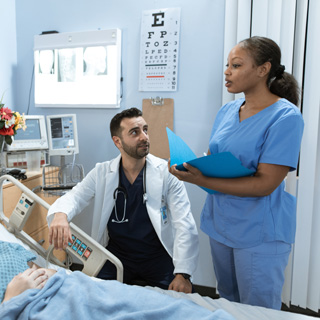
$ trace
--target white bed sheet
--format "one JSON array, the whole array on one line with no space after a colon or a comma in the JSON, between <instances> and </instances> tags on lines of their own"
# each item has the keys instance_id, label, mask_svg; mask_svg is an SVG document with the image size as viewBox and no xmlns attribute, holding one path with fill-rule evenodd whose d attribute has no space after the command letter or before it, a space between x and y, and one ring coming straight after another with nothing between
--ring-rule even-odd
<instances>
[{"instance_id":1,"label":"white bed sheet","mask_svg":"<svg viewBox=\"0 0 320 320\"><path fill-rule=\"evenodd\" d=\"M223 298L215 299L208 297L203 297L196 293L190 294L181 293L170 290L170 291L158 288L152 287L145 287L149 289L158 291L176 298L181 298L190 300L201 306L206 308L212 311L219 309L223 309L230 314L237 320L310 320L317 319L319 318L308 316L302 315L284 311L281 311L260 307L231 302Z\"/></svg>"}]
</instances>

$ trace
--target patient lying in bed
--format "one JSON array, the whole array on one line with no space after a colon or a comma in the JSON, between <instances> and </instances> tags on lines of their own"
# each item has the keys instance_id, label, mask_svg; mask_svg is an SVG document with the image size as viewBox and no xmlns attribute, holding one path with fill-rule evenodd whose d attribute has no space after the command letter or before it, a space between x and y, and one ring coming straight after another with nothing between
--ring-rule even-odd
<instances>
[{"instance_id":1,"label":"patient lying in bed","mask_svg":"<svg viewBox=\"0 0 320 320\"><path fill-rule=\"evenodd\" d=\"M56 273L57 270L41 268L31 261L37 259L34 254L24 248L20 244L3 241L0 241L0 301L7 301L13 297L18 295L28 289L42 289L49 278Z\"/></svg>"},{"instance_id":2,"label":"patient lying in bed","mask_svg":"<svg viewBox=\"0 0 320 320\"><path fill-rule=\"evenodd\" d=\"M35 265L34 264L31 268L27 269L22 273L20 273L13 278L9 283L6 288L3 298L3 302L7 301L25 291L29 289L42 289L47 281L51 275L57 271L50 269L46 269L40 268Z\"/></svg>"},{"instance_id":3,"label":"patient lying in bed","mask_svg":"<svg viewBox=\"0 0 320 320\"><path fill-rule=\"evenodd\" d=\"M35 252L31 251L29 247L9 232L7 230L1 223L0 226L0 302L9 300L10 298L19 294L25 290L31 288L42 288L50 276L54 274L59 267L50 264L50 269L40 268L45 266L46 264L45 260ZM7 287L10 282L10 285Z\"/></svg>"},{"instance_id":4,"label":"patient lying in bed","mask_svg":"<svg viewBox=\"0 0 320 320\"><path fill-rule=\"evenodd\" d=\"M7 257L3 254L1 261L1 279L9 280L7 287L3 291L4 299L0 306L0 319L23 319L36 318L44 320L49 319L147 319L196 319L235 320L232 316L222 310L213 312L201 307L190 301L182 299L177 299L142 287L126 285L114 280L105 281L92 278L78 271L68 274L62 267L59 271L30 266L34 260L34 255L20 245L2 241L0 236L0 254L10 252L15 255Z\"/></svg>"}]
</instances>

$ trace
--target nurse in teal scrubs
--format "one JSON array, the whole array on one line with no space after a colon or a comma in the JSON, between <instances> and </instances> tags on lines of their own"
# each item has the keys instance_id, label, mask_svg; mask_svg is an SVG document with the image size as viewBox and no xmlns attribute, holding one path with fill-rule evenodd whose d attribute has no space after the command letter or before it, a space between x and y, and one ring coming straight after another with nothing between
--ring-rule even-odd
<instances>
[{"instance_id":1,"label":"nurse in teal scrubs","mask_svg":"<svg viewBox=\"0 0 320 320\"><path fill-rule=\"evenodd\" d=\"M212 178L202 175L200 171L187 164L183 164L187 171L177 171L175 165L169 166L170 172L181 180L218 191L213 195L208 194L201 216L201 229L209 236L214 267L220 296L232 301L277 309L281 309L281 294L284 281L284 272L295 236L296 222L296 198L285 191L285 178L289 171L296 170L304 124L301 113L296 106L299 100L299 91L296 81L292 75L284 71L285 67L281 63L281 51L277 44L270 39L262 37L251 37L240 42L230 52L225 72L225 85L229 93L244 93L244 98L229 102L218 111L212 130L209 145L209 153L230 152L241 161L242 165L255 171L254 176L230 179Z\"/></svg>"}]
</instances>

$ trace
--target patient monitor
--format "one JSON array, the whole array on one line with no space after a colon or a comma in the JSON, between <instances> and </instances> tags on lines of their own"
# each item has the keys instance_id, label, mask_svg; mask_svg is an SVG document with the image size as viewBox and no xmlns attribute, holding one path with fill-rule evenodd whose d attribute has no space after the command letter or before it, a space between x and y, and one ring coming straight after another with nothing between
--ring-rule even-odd
<instances>
[{"instance_id":1,"label":"patient monitor","mask_svg":"<svg viewBox=\"0 0 320 320\"><path fill-rule=\"evenodd\" d=\"M50 156L58 155L65 156L79 153L79 148L77 127L76 114L61 114L59 115L48 115L47 118L48 140L49 144L49 150Z\"/></svg>"},{"instance_id":2,"label":"patient monitor","mask_svg":"<svg viewBox=\"0 0 320 320\"><path fill-rule=\"evenodd\" d=\"M48 149L48 143L46 127L45 121L45 117L42 115L25 115L26 130L18 130L15 136L14 135L14 140L12 144L6 146L8 151L16 151L37 150L44 150Z\"/></svg>"},{"instance_id":3,"label":"patient monitor","mask_svg":"<svg viewBox=\"0 0 320 320\"><path fill-rule=\"evenodd\" d=\"M8 175L0 176L0 221L4 223L8 230L25 243L27 244L40 255L51 262L67 269L68 266L61 262L52 254L53 249L52 245L47 251L38 243L26 233L22 230L36 203L37 203L49 210L50 205L37 195L13 177ZM96 276L107 260L111 261L117 267L117 280L121 282L123 281L123 267L121 261L96 241L78 227L71 222L70 223L70 227L72 235L72 242L69 243L66 249L67 254L75 257L83 263L83 267L82 272L90 276ZM20 198L9 219L4 215L3 208L3 196L2 191L3 184L7 179L23 191Z\"/></svg>"}]
</instances>

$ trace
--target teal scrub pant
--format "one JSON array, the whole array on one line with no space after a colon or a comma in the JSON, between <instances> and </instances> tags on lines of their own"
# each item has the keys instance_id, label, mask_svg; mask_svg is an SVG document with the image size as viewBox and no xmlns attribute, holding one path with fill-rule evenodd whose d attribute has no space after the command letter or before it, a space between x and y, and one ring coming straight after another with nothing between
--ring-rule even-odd
<instances>
[{"instance_id":1,"label":"teal scrub pant","mask_svg":"<svg viewBox=\"0 0 320 320\"><path fill-rule=\"evenodd\" d=\"M231 248L210 238L210 244L214 268L218 284L218 289L220 297L236 302L275 309L281 309L281 296L284 279L284 272L288 262L288 258L291 251L291 244L286 243L279 241L267 242L257 246L248 248Z\"/></svg>"}]
</instances>

